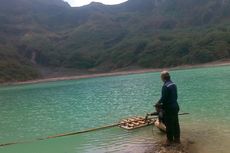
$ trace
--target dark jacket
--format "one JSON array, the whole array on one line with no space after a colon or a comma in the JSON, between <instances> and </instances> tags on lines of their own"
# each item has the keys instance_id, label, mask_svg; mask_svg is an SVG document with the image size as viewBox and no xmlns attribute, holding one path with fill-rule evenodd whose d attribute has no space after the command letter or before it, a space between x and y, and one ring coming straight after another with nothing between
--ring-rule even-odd
<instances>
[{"instance_id":1,"label":"dark jacket","mask_svg":"<svg viewBox=\"0 0 230 153\"><path fill-rule=\"evenodd\" d=\"M163 109L166 111L170 111L172 110L179 111L179 106L177 100L177 88L175 83L174 83L170 80L169 80L165 82L162 88L162 94L160 99L158 103L162 104L163 105Z\"/></svg>"}]
</instances>

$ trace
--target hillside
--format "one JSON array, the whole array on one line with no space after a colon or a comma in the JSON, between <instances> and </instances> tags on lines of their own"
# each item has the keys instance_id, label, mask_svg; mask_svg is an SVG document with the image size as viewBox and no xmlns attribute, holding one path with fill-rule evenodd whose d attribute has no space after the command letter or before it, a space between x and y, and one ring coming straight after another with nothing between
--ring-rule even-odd
<instances>
[{"instance_id":1,"label":"hillside","mask_svg":"<svg viewBox=\"0 0 230 153\"><path fill-rule=\"evenodd\" d=\"M131 67L148 68L169 67L187 64L197 64L226 59L230 59L230 0L133 0L117 5L111 6L107 6L100 3L92 3L89 5L81 7L71 7L66 3L61 0L0 0L0 82L34 79L43 76L38 68L44 67L52 69L57 67L74 69L82 71L92 70L95 71L106 72L122 68Z\"/></svg>"}]
</instances>

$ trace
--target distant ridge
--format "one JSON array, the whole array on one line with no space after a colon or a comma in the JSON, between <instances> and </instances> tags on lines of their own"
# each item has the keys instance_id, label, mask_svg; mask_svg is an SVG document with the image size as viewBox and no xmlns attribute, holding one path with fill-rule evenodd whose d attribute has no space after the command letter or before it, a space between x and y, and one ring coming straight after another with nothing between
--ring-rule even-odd
<instances>
[{"instance_id":1,"label":"distant ridge","mask_svg":"<svg viewBox=\"0 0 230 153\"><path fill-rule=\"evenodd\" d=\"M228 59L230 58L230 0L132 0L116 5L106 5L94 2L86 6L80 7L72 7L67 3L61 0L1 0L0 11L0 82L11 81L18 81L38 78L44 76L43 68L50 69L51 72L53 68L69 69L80 71L107 72L118 69L129 69L129 67L144 68L151 68L170 67L188 64L196 64Z\"/></svg>"}]
</instances>

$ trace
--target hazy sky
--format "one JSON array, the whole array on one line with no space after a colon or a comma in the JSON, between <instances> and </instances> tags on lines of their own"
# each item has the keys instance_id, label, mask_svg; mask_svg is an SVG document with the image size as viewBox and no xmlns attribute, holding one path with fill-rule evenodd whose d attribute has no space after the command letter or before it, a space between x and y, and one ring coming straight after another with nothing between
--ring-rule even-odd
<instances>
[{"instance_id":1,"label":"hazy sky","mask_svg":"<svg viewBox=\"0 0 230 153\"><path fill-rule=\"evenodd\" d=\"M99 2L110 5L114 4L118 4L126 1L128 0L63 0L67 2L72 6L81 6L86 5L92 2L92 1L97 2Z\"/></svg>"}]
</instances>

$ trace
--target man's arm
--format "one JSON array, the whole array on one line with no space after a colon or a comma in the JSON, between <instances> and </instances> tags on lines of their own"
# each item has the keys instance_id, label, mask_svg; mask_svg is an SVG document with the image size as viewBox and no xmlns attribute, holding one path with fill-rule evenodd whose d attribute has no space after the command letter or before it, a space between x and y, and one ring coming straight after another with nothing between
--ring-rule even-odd
<instances>
[{"instance_id":1,"label":"man's arm","mask_svg":"<svg viewBox=\"0 0 230 153\"><path fill-rule=\"evenodd\" d=\"M168 94L167 87L165 86L162 87L162 92L161 97L157 104L165 104L167 101Z\"/></svg>"}]
</instances>

